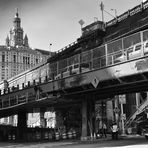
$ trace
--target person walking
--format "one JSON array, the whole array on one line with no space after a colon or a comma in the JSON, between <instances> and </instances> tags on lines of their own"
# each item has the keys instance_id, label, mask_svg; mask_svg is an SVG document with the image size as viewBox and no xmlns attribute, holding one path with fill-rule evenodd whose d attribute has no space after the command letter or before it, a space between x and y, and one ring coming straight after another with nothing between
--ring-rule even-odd
<instances>
[{"instance_id":1,"label":"person walking","mask_svg":"<svg viewBox=\"0 0 148 148\"><path fill-rule=\"evenodd\" d=\"M117 140L118 138L118 127L116 123L113 123L112 128L111 126L112 134L112 138L113 140Z\"/></svg>"},{"instance_id":2,"label":"person walking","mask_svg":"<svg viewBox=\"0 0 148 148\"><path fill-rule=\"evenodd\" d=\"M103 129L103 133L102 138L104 134L105 138L107 138L106 131L107 133L107 127L105 123L104 122L102 127Z\"/></svg>"},{"instance_id":3,"label":"person walking","mask_svg":"<svg viewBox=\"0 0 148 148\"><path fill-rule=\"evenodd\" d=\"M102 137L103 136L103 132L102 121L100 121L99 123L99 127L98 134L99 132L99 137Z\"/></svg>"}]
</instances>

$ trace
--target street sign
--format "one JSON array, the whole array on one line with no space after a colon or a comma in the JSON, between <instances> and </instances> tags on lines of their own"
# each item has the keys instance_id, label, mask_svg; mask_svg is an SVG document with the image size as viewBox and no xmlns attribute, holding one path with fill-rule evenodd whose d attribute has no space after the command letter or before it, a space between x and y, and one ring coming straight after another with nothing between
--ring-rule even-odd
<instances>
[{"instance_id":1,"label":"street sign","mask_svg":"<svg viewBox=\"0 0 148 148\"><path fill-rule=\"evenodd\" d=\"M121 119L126 120L126 114L121 114Z\"/></svg>"},{"instance_id":2,"label":"street sign","mask_svg":"<svg viewBox=\"0 0 148 148\"><path fill-rule=\"evenodd\" d=\"M122 104L126 104L126 95L119 95L119 103Z\"/></svg>"},{"instance_id":3,"label":"street sign","mask_svg":"<svg viewBox=\"0 0 148 148\"><path fill-rule=\"evenodd\" d=\"M91 82L94 87L97 88L99 81L96 76L92 81L93 82Z\"/></svg>"},{"instance_id":4,"label":"street sign","mask_svg":"<svg viewBox=\"0 0 148 148\"><path fill-rule=\"evenodd\" d=\"M121 110L117 107L115 107L114 110L115 113L119 113L120 111Z\"/></svg>"}]
</instances>

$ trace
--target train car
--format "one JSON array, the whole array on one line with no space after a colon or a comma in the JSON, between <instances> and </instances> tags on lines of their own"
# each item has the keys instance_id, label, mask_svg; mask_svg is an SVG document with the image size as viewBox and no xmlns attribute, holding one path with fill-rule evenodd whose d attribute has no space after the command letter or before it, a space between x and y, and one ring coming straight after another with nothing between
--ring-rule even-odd
<instances>
[{"instance_id":1,"label":"train car","mask_svg":"<svg viewBox=\"0 0 148 148\"><path fill-rule=\"evenodd\" d=\"M52 81L56 79L60 79L68 77L72 75L77 74L84 73L92 70L96 70L110 66L111 66L124 62L131 60L132 60L143 57L143 56L147 56L148 50L148 30L144 30L133 34L119 39L102 45L77 54L71 56L67 58L65 58L58 60L58 58L55 60L49 62L41 63L35 67L7 80L8 85L10 88L17 89L21 89L26 86L39 83L43 83L46 80ZM5 82L0 82L0 88L1 90L5 88L6 84ZM75 50L79 49L81 47L77 47Z\"/></svg>"}]
</instances>

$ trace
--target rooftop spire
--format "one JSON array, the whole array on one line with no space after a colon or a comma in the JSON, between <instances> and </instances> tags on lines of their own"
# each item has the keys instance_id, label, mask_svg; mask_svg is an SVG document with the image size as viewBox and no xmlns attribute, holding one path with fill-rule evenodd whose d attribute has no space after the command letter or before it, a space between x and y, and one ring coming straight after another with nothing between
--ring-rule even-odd
<instances>
[{"instance_id":1,"label":"rooftop spire","mask_svg":"<svg viewBox=\"0 0 148 148\"><path fill-rule=\"evenodd\" d=\"M16 11L15 18L18 18L19 14L18 13L18 8L16 8Z\"/></svg>"}]
</instances>

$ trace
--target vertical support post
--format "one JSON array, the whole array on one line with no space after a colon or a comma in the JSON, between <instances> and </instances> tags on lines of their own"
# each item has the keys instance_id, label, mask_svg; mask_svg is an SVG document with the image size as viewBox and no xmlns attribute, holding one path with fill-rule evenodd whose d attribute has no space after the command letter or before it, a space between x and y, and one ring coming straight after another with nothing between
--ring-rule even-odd
<instances>
[{"instance_id":1,"label":"vertical support post","mask_svg":"<svg viewBox=\"0 0 148 148\"><path fill-rule=\"evenodd\" d=\"M28 81L28 87L30 87L30 81Z\"/></svg>"},{"instance_id":2,"label":"vertical support post","mask_svg":"<svg viewBox=\"0 0 148 148\"><path fill-rule=\"evenodd\" d=\"M122 135L125 135L125 128L124 124L125 116L123 108L123 104L126 104L126 95L119 95L119 100L121 112L121 123Z\"/></svg>"},{"instance_id":3,"label":"vertical support post","mask_svg":"<svg viewBox=\"0 0 148 148\"><path fill-rule=\"evenodd\" d=\"M118 125L120 123L118 122L119 120L119 112L115 112L115 120ZM118 108L118 98L116 96L115 100L114 104L115 102L115 108L119 109Z\"/></svg>"},{"instance_id":4,"label":"vertical support post","mask_svg":"<svg viewBox=\"0 0 148 148\"><path fill-rule=\"evenodd\" d=\"M122 131L122 135L125 135L125 129L124 124L123 113L124 115L123 108L123 103L120 104L121 106L120 105L121 109L121 115L122 115L121 119Z\"/></svg>"},{"instance_id":5,"label":"vertical support post","mask_svg":"<svg viewBox=\"0 0 148 148\"><path fill-rule=\"evenodd\" d=\"M142 46L141 56L144 56L144 41L143 36L143 32L140 32L140 35Z\"/></svg>"},{"instance_id":6,"label":"vertical support post","mask_svg":"<svg viewBox=\"0 0 148 148\"><path fill-rule=\"evenodd\" d=\"M41 83L41 77L39 77L39 83Z\"/></svg>"},{"instance_id":7,"label":"vertical support post","mask_svg":"<svg viewBox=\"0 0 148 148\"><path fill-rule=\"evenodd\" d=\"M136 106L137 110L140 104L140 93L136 93Z\"/></svg>"},{"instance_id":8,"label":"vertical support post","mask_svg":"<svg viewBox=\"0 0 148 148\"><path fill-rule=\"evenodd\" d=\"M96 138L96 134L95 121L96 116L95 115L95 102L94 98L92 99L87 100L88 102L87 108L88 106L87 110L88 114L88 126L90 130L90 137L92 140Z\"/></svg>"},{"instance_id":9,"label":"vertical support post","mask_svg":"<svg viewBox=\"0 0 148 148\"><path fill-rule=\"evenodd\" d=\"M22 141L26 140L27 134L27 117L26 113L27 115L26 111L20 111L18 112L18 116L17 131L17 140Z\"/></svg>"},{"instance_id":10,"label":"vertical support post","mask_svg":"<svg viewBox=\"0 0 148 148\"><path fill-rule=\"evenodd\" d=\"M42 109L40 109L40 126L43 128L47 127L46 126L46 119L44 117L45 111Z\"/></svg>"},{"instance_id":11,"label":"vertical support post","mask_svg":"<svg viewBox=\"0 0 148 148\"><path fill-rule=\"evenodd\" d=\"M24 89L24 83L22 83L22 89Z\"/></svg>"},{"instance_id":12,"label":"vertical support post","mask_svg":"<svg viewBox=\"0 0 148 148\"><path fill-rule=\"evenodd\" d=\"M82 129L81 136L81 140L87 140L87 98L84 98L82 101Z\"/></svg>"}]
</instances>

